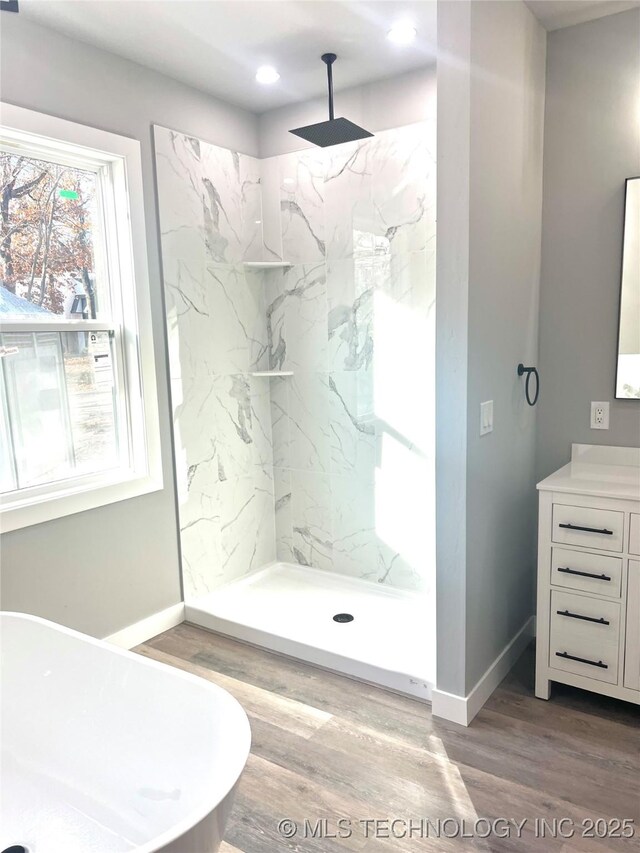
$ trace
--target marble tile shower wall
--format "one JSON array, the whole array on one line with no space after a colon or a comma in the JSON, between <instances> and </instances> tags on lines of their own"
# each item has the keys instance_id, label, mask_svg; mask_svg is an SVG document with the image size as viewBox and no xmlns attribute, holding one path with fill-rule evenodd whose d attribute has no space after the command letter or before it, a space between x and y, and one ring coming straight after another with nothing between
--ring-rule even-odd
<instances>
[{"instance_id":1,"label":"marble tile shower wall","mask_svg":"<svg viewBox=\"0 0 640 853\"><path fill-rule=\"evenodd\" d=\"M435 259L435 128L423 123L379 134L363 143L285 155L262 162L156 127L156 147L184 572L187 595L197 596L276 558L406 588L428 587L433 564L433 418ZM242 261L281 257L292 266L270 271L246 271ZM250 374L263 369L294 372L292 376L267 380Z\"/></svg>"},{"instance_id":2,"label":"marble tile shower wall","mask_svg":"<svg viewBox=\"0 0 640 853\"><path fill-rule=\"evenodd\" d=\"M275 559L273 455L268 381L250 375L266 362L268 347L264 284L260 275L243 269L243 261L258 257L262 251L260 161L156 126L155 146L174 425L174 440L185 595L194 598Z\"/></svg>"},{"instance_id":3,"label":"marble tile shower wall","mask_svg":"<svg viewBox=\"0 0 640 853\"><path fill-rule=\"evenodd\" d=\"M268 356L270 369L294 372L292 377L271 379L271 397L277 558L415 590L428 587L433 566L433 480L434 410L433 406L435 275L435 161L432 128L423 123L377 134L373 139L322 151L313 150L272 158L279 173L282 256L292 267L266 272Z\"/></svg>"}]
</instances>

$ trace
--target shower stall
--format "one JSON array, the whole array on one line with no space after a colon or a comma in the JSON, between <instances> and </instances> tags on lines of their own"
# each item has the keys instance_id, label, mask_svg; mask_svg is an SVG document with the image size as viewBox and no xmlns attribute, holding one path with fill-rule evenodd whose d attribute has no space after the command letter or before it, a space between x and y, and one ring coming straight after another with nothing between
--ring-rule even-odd
<instances>
[{"instance_id":1,"label":"shower stall","mask_svg":"<svg viewBox=\"0 0 640 853\"><path fill-rule=\"evenodd\" d=\"M435 122L424 121L355 142L257 159L160 127L154 128L159 198L184 592L188 622L426 699L435 678L434 338L435 334Z\"/></svg>"}]
</instances>

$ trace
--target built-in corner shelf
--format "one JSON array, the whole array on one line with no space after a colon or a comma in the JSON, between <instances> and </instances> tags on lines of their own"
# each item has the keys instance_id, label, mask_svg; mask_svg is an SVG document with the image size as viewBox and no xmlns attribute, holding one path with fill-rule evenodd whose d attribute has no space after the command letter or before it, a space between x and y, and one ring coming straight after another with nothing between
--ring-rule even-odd
<instances>
[{"instance_id":1,"label":"built-in corner shelf","mask_svg":"<svg viewBox=\"0 0 640 853\"><path fill-rule=\"evenodd\" d=\"M254 261L252 262L244 262L243 266L250 269L262 269L266 270L271 269L288 268L292 266L292 263L284 261Z\"/></svg>"},{"instance_id":2,"label":"built-in corner shelf","mask_svg":"<svg viewBox=\"0 0 640 853\"><path fill-rule=\"evenodd\" d=\"M252 372L250 376L257 377L267 378L276 377L284 377L293 376L293 371L283 371L271 370L269 371L260 371Z\"/></svg>"}]
</instances>

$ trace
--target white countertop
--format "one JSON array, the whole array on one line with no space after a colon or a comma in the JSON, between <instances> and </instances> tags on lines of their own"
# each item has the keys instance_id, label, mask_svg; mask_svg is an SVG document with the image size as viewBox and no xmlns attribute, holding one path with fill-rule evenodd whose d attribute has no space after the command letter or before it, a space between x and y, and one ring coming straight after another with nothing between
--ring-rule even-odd
<instances>
[{"instance_id":1,"label":"white countertop","mask_svg":"<svg viewBox=\"0 0 640 853\"><path fill-rule=\"evenodd\" d=\"M590 495L619 499L640 501L640 465L635 464L638 458L637 448L608 448L585 445L572 445L572 461L537 484L538 490ZM614 462L625 461L631 464L607 464L607 457ZM629 450L627 454L620 453ZM611 454L607 456L609 449Z\"/></svg>"}]
</instances>

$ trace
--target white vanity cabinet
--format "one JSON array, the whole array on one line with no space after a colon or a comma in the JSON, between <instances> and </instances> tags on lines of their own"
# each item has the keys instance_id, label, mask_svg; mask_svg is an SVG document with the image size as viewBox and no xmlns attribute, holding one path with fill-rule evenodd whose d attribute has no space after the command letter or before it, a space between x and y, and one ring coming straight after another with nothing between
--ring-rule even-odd
<instances>
[{"instance_id":1,"label":"white vanity cabinet","mask_svg":"<svg viewBox=\"0 0 640 853\"><path fill-rule=\"evenodd\" d=\"M571 462L539 484L539 520L537 598L536 697L550 698L551 683L556 681L640 704L640 449L573 444Z\"/></svg>"}]
</instances>

